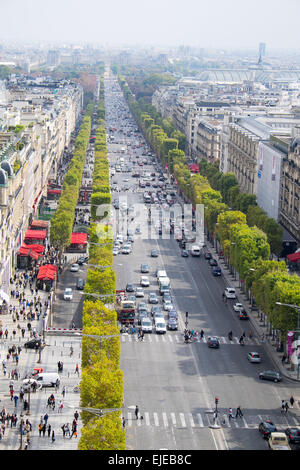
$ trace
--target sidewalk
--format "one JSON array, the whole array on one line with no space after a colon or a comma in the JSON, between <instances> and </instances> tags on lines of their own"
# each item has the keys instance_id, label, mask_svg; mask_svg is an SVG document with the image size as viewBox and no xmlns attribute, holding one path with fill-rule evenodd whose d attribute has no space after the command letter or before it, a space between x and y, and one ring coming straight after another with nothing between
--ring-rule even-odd
<instances>
[{"instance_id":1,"label":"sidewalk","mask_svg":"<svg viewBox=\"0 0 300 470\"><path fill-rule=\"evenodd\" d=\"M249 301L246 296L242 291L238 280L234 280L234 278L230 273L223 259L220 258L212 242L206 241L206 250L211 252L211 253L222 269L222 274L227 285L235 288L237 293L237 302L241 302L244 306L250 320L251 327L258 337L262 337L264 335L264 344L273 361L274 365L281 375L295 381L300 381L300 378L297 378L297 370L290 370L290 364L283 364L282 359L283 353L277 352L276 347L276 341L273 341L269 334L268 327L264 326L264 322L259 320L261 316L259 311L251 311Z\"/></svg>"}]
</instances>

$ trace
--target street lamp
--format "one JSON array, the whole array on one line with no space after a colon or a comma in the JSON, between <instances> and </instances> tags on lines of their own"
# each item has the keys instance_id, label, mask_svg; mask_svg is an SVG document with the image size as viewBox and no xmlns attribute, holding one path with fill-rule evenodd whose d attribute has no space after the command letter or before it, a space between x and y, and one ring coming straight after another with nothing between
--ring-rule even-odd
<instances>
[{"instance_id":1,"label":"street lamp","mask_svg":"<svg viewBox=\"0 0 300 470\"><path fill-rule=\"evenodd\" d=\"M297 311L297 334L299 338L300 328L300 306L278 302L276 302L277 305L284 306L298 310Z\"/></svg>"},{"instance_id":2,"label":"street lamp","mask_svg":"<svg viewBox=\"0 0 300 470\"><path fill-rule=\"evenodd\" d=\"M18 450L24 450L22 449L23 445L23 432L24 424L23 415L21 412L20 417L21 421L20 422L20 445Z\"/></svg>"}]
</instances>

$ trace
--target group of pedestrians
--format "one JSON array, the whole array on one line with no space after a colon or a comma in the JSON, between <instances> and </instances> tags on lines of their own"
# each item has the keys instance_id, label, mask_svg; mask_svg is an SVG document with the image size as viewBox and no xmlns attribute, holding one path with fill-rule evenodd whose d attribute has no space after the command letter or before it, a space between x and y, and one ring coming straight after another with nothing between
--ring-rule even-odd
<instances>
[{"instance_id":1,"label":"group of pedestrians","mask_svg":"<svg viewBox=\"0 0 300 470\"><path fill-rule=\"evenodd\" d=\"M283 413L287 413L290 407L293 408L295 401L294 397L292 395L289 400L290 401L284 400L282 400L281 403L281 412Z\"/></svg>"}]
</instances>

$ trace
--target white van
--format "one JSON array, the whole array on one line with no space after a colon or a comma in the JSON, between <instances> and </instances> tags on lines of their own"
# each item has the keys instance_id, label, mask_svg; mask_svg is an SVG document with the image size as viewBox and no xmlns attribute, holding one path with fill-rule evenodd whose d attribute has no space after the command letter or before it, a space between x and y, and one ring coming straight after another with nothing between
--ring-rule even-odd
<instances>
[{"instance_id":1,"label":"white van","mask_svg":"<svg viewBox=\"0 0 300 470\"><path fill-rule=\"evenodd\" d=\"M40 384L44 387L58 387L60 383L60 378L58 374L56 373L39 373L35 378L35 379L39 385Z\"/></svg>"},{"instance_id":2,"label":"white van","mask_svg":"<svg viewBox=\"0 0 300 470\"><path fill-rule=\"evenodd\" d=\"M159 287L165 286L168 287L170 286L170 279L167 277L161 277L157 279L159 280L158 281Z\"/></svg>"},{"instance_id":3,"label":"white van","mask_svg":"<svg viewBox=\"0 0 300 470\"><path fill-rule=\"evenodd\" d=\"M191 248L191 255L194 256L200 256L200 246L196 245L193 245Z\"/></svg>"},{"instance_id":4,"label":"white van","mask_svg":"<svg viewBox=\"0 0 300 470\"><path fill-rule=\"evenodd\" d=\"M163 277L167 277L167 274L165 270L158 269L156 273L157 279L158 281L158 279Z\"/></svg>"}]
</instances>

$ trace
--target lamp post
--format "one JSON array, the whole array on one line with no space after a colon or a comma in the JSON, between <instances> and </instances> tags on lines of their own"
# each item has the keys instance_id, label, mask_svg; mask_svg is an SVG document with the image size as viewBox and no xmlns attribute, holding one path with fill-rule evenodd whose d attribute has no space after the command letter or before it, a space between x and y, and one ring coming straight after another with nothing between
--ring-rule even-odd
<instances>
[{"instance_id":1,"label":"lamp post","mask_svg":"<svg viewBox=\"0 0 300 470\"><path fill-rule=\"evenodd\" d=\"M23 445L23 432L24 424L23 415L21 412L20 417L20 443L18 451L19 450L24 450L22 449Z\"/></svg>"}]
</instances>

